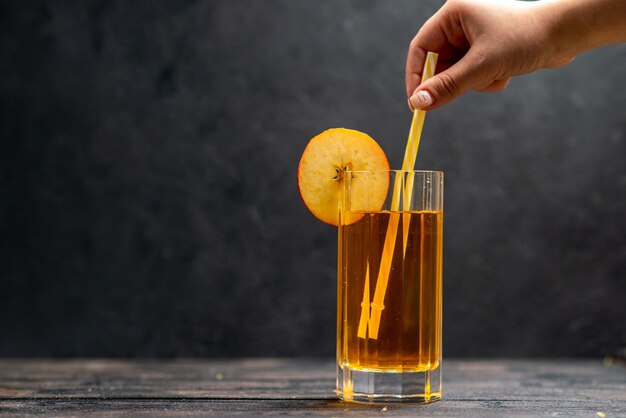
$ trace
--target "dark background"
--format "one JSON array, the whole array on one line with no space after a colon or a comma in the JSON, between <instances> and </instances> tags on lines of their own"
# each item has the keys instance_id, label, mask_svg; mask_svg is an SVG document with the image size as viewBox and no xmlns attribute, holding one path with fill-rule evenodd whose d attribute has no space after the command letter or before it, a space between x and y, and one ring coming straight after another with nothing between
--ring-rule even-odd
<instances>
[{"instance_id":1,"label":"dark background","mask_svg":"<svg viewBox=\"0 0 626 418\"><path fill-rule=\"evenodd\" d=\"M399 167L410 121L403 84L406 47L417 29L442 3L438 1L121 1L3 1L0 5L0 133L0 356L332 356L335 342L336 230L314 220L300 201L296 181L296 166L308 139L328 127L343 126L369 132L387 152L392 166ZM428 115L417 167L446 171L444 297L444 355L462 356L604 356L626 345L626 91L626 44L585 53L564 69L543 71L516 79L499 95L472 94Z\"/></svg>"}]
</instances>

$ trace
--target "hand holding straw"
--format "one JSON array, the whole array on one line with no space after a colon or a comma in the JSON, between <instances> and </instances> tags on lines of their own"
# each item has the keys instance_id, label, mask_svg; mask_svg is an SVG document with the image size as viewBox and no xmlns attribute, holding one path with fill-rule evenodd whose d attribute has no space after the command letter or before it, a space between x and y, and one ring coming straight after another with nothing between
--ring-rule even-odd
<instances>
[{"instance_id":1,"label":"hand holding straw","mask_svg":"<svg viewBox=\"0 0 626 418\"><path fill-rule=\"evenodd\" d=\"M415 163L421 138L426 111L420 110L415 110L413 116L402 166L402 169L410 171L414 170ZM432 52L428 52L424 66L421 81L422 83L434 75L438 56L438 54ZM414 181L414 173L409 173L405 181L405 187L403 199L404 206L404 210L408 211L410 207ZM406 252L406 247L408 238L410 214L405 214L403 225L403 251Z\"/></svg>"},{"instance_id":2,"label":"hand holding straw","mask_svg":"<svg viewBox=\"0 0 626 418\"><path fill-rule=\"evenodd\" d=\"M384 244L373 301L368 307L369 295L369 280L366 283L358 332L358 337L366 338L367 323L369 323L369 338L377 339L381 315L384 308L384 300L389 278L392 257L394 252L399 220L399 200L402 189L402 176L396 175L391 205L391 212ZM426 112L422 110L415 110L412 121L402 166L403 170L413 171L418 150ZM434 75L438 54L428 52L424 66L421 83ZM409 174L404 189L404 207L407 211L413 187L414 176ZM404 222L403 249L405 251L408 234L408 222ZM369 279L369 264L365 277ZM371 316L367 322L367 318L370 314L371 305Z\"/></svg>"}]
</instances>

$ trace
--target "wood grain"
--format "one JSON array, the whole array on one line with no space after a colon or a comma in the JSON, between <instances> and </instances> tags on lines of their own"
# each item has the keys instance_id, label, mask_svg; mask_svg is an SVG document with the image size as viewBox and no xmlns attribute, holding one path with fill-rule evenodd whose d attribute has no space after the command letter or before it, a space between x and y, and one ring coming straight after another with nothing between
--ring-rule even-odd
<instances>
[{"instance_id":1,"label":"wood grain","mask_svg":"<svg viewBox=\"0 0 626 418\"><path fill-rule=\"evenodd\" d=\"M98 360L6 360L0 360L0 415L7 416L26 414L117 416L125 415L168 416L249 416L260 415L301 416L370 416L384 414L390 416L413 416L425 414L432 416L577 416L598 417L597 412L608 416L626 416L626 367L622 364L588 360L447 360L444 364L444 400L431 405L385 405L368 406L343 403L336 400L334 393L334 363L328 360L298 359L186 360L164 361Z\"/></svg>"}]
</instances>

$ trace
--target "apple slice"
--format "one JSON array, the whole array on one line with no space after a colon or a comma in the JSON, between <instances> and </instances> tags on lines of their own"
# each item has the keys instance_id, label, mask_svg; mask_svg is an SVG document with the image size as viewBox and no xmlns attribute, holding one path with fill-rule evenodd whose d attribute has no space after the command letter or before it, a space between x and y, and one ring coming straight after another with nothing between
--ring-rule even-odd
<instances>
[{"instance_id":1,"label":"apple slice","mask_svg":"<svg viewBox=\"0 0 626 418\"><path fill-rule=\"evenodd\" d=\"M340 220L341 186L346 170L389 170L389 164L386 155L379 145L368 135L359 131L342 128L334 128L325 131L311 139L303 152L298 169L298 184L300 193L306 207L321 221L336 226L342 222L346 225L356 222L362 217L363 213L345 212L342 220ZM368 176L369 185L352 177L351 192L351 207L364 211L376 211L381 209L387 196L389 181L389 175Z\"/></svg>"}]
</instances>

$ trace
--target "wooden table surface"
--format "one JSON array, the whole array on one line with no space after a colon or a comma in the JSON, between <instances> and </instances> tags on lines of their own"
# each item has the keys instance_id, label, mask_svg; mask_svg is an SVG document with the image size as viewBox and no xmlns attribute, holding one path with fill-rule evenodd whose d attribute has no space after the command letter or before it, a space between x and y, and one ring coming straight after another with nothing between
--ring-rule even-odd
<instances>
[{"instance_id":1,"label":"wooden table surface","mask_svg":"<svg viewBox=\"0 0 626 418\"><path fill-rule=\"evenodd\" d=\"M349 404L334 399L335 369L331 360L269 359L145 361L121 360L22 360L0 359L0 416L11 416L46 414L60 416L285 416L447 416L470 417L504 416L589 417L626 417L626 365L622 362L587 360L444 360L444 400L428 405L403 404L371 405Z\"/></svg>"}]
</instances>

